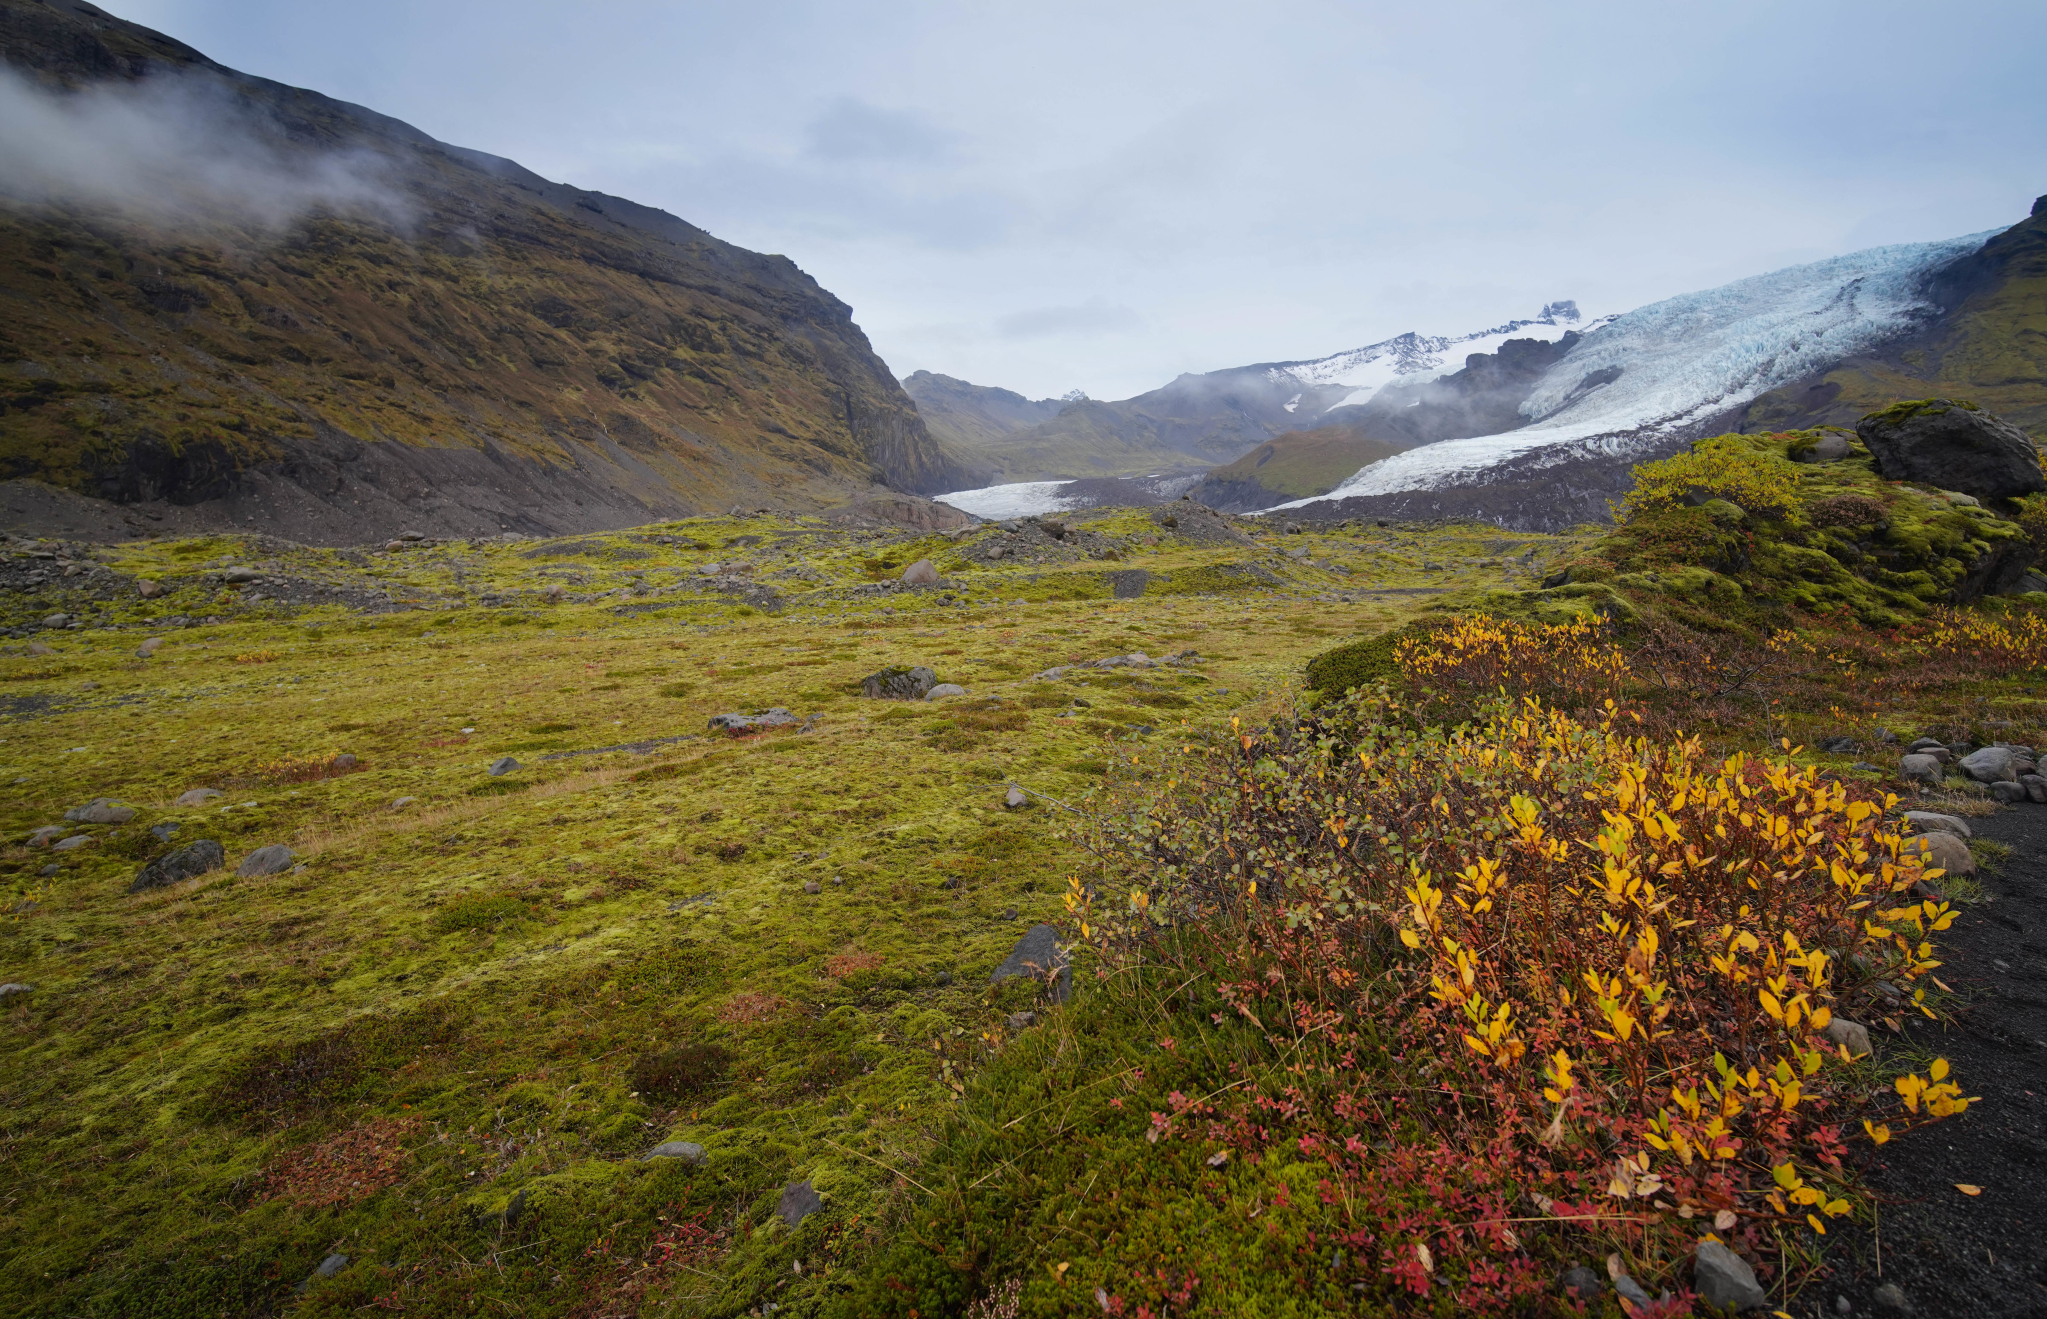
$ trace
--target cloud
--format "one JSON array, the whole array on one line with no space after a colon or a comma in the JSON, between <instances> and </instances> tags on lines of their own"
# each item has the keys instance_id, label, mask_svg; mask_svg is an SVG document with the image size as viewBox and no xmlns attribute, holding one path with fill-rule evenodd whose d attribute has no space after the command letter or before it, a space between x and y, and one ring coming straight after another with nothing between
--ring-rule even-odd
<instances>
[{"instance_id":1,"label":"cloud","mask_svg":"<svg viewBox=\"0 0 2047 1319\"><path fill-rule=\"evenodd\" d=\"M939 161L952 154L953 138L917 113L876 107L853 97L840 97L810 121L806 128L806 154L817 159L838 162L892 161L926 163Z\"/></svg>"},{"instance_id":2,"label":"cloud","mask_svg":"<svg viewBox=\"0 0 2047 1319\"><path fill-rule=\"evenodd\" d=\"M1045 307L1018 312L999 318L995 324L1001 338L1016 340L1060 336L1073 337L1135 330L1143 327L1144 319L1131 308L1118 304L1111 304L1098 296L1078 305Z\"/></svg>"},{"instance_id":3,"label":"cloud","mask_svg":"<svg viewBox=\"0 0 2047 1319\"><path fill-rule=\"evenodd\" d=\"M342 213L403 226L410 208L390 179L394 162L367 149L325 150L291 142L281 124L214 76L160 73L133 83L103 83L78 92L52 91L0 65L0 202L27 209L82 208L170 226L225 224L275 232L313 213Z\"/></svg>"}]
</instances>

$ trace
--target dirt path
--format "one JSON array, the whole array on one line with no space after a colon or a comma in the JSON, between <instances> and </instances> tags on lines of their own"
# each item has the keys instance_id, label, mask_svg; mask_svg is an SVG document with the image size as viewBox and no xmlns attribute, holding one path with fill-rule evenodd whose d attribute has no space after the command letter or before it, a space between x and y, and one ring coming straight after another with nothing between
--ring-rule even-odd
<instances>
[{"instance_id":1,"label":"dirt path","mask_svg":"<svg viewBox=\"0 0 2047 1319\"><path fill-rule=\"evenodd\" d=\"M1944 1027L1922 1020L1911 1031L1912 1046L1948 1058L1968 1094L1983 1100L1961 1116L1892 1141L1871 1173L1882 1199L1878 1239L1858 1232L1838 1243L1836 1278L1809 1287L1795 1312L1803 1315L1914 1315L1939 1318L2047 1316L2047 807L2020 806L1972 823L1978 835L2014 848L2000 874L1981 874L1989 901L1965 910L1944 942L1942 978L1968 1001L1956 1020ZM1911 1308L1885 1307L1877 1289L1888 1282L1902 1289ZM1955 1189L1958 1182L1983 1188L1972 1198ZM1845 1298L1853 1310L1840 1311L1837 1298Z\"/></svg>"}]
</instances>

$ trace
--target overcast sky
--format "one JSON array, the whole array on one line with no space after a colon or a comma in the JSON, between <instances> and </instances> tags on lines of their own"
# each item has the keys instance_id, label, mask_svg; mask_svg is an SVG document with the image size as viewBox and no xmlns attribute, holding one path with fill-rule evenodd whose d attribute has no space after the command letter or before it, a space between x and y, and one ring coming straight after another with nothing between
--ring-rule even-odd
<instances>
[{"instance_id":1,"label":"overcast sky","mask_svg":"<svg viewBox=\"0 0 2047 1319\"><path fill-rule=\"evenodd\" d=\"M1099 398L1127 397L1187 371L1325 355L1403 332L1466 332L1572 297L1591 315L1866 246L1943 238L2017 222L2047 187L2047 5L2036 0L1648 3L1128 3L749 0L720 4L567 0L114 0L113 11L167 32L230 66L367 105L450 142L508 156L549 177L659 205L741 246L786 254L842 298L899 376L923 368L1044 397L1078 387Z\"/></svg>"}]
</instances>

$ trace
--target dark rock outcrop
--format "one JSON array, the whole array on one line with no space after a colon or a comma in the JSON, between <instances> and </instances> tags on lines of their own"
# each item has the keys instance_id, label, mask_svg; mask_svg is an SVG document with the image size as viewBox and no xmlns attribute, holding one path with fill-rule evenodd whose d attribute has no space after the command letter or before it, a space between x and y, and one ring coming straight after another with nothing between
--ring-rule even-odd
<instances>
[{"instance_id":1,"label":"dark rock outcrop","mask_svg":"<svg viewBox=\"0 0 2047 1319\"><path fill-rule=\"evenodd\" d=\"M2038 449L2024 431L1968 402L1934 399L1900 403L1862 418L1855 429L1874 457L1879 474L1887 479L1922 482L1984 500L2015 498L2047 489Z\"/></svg>"}]
</instances>

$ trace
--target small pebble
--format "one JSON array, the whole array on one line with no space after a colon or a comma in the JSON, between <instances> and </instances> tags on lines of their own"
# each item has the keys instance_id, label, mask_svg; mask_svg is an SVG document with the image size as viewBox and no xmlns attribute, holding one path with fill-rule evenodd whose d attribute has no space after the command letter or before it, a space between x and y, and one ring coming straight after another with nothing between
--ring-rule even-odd
<instances>
[{"instance_id":1,"label":"small pebble","mask_svg":"<svg viewBox=\"0 0 2047 1319\"><path fill-rule=\"evenodd\" d=\"M802 885L803 891L807 894L817 894L821 892L821 885L816 879L806 879Z\"/></svg>"}]
</instances>

